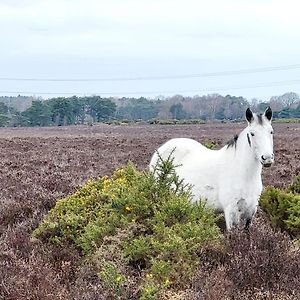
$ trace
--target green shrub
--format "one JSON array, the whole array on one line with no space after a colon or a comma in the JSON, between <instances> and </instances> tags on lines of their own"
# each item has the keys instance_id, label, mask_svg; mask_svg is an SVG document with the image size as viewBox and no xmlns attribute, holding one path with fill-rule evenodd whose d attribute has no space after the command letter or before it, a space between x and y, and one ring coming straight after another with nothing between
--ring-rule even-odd
<instances>
[{"instance_id":1,"label":"green shrub","mask_svg":"<svg viewBox=\"0 0 300 300\"><path fill-rule=\"evenodd\" d=\"M111 178L102 177L95 181L91 180L74 194L64 199L58 201L56 205L49 213L32 235L50 243L70 243L76 246L86 259L90 259L98 266L100 277L114 293L118 297L126 293L123 288L130 281L128 269L138 271L140 275L139 283L140 299L156 299L158 293L170 287L183 285L188 282L196 269L198 256L204 247L212 241L217 241L220 234L213 211L205 209L203 203L192 203L189 187L184 185L175 173L172 159L168 157L167 161L160 161L156 167L157 176L148 171L140 172L130 163L124 168L115 171Z\"/></svg>"},{"instance_id":2,"label":"green shrub","mask_svg":"<svg viewBox=\"0 0 300 300\"><path fill-rule=\"evenodd\" d=\"M282 190L277 188L271 187L267 187L265 191L261 194L260 204L263 209L267 214L270 220L273 225L278 227L289 232L293 237L300 238L300 196L299 192L300 188L300 176L297 176L294 181L286 190Z\"/></svg>"},{"instance_id":3,"label":"green shrub","mask_svg":"<svg viewBox=\"0 0 300 300\"><path fill-rule=\"evenodd\" d=\"M298 176L296 176L293 181L288 188L288 190L292 192L292 193L299 194L300 194L300 175Z\"/></svg>"},{"instance_id":4,"label":"green shrub","mask_svg":"<svg viewBox=\"0 0 300 300\"><path fill-rule=\"evenodd\" d=\"M103 260L102 262L101 271L99 274L100 277L109 288L111 288L118 297L121 297L123 293L125 282L126 284L126 277L120 273L116 264L110 261Z\"/></svg>"},{"instance_id":5,"label":"green shrub","mask_svg":"<svg viewBox=\"0 0 300 300\"><path fill-rule=\"evenodd\" d=\"M141 290L139 300L156 300L159 293L160 293L161 289L161 287L151 279L147 279ZM149 275L148 277L150 277Z\"/></svg>"},{"instance_id":6,"label":"green shrub","mask_svg":"<svg viewBox=\"0 0 300 300\"><path fill-rule=\"evenodd\" d=\"M219 143L217 141L208 139L205 139L203 145L207 147L208 148L213 150L218 149L219 145Z\"/></svg>"},{"instance_id":7,"label":"green shrub","mask_svg":"<svg viewBox=\"0 0 300 300\"><path fill-rule=\"evenodd\" d=\"M178 125L199 125L207 123L204 120L200 119L163 119L152 119L147 121L149 122L147 123L151 124L168 125Z\"/></svg>"},{"instance_id":8,"label":"green shrub","mask_svg":"<svg viewBox=\"0 0 300 300\"><path fill-rule=\"evenodd\" d=\"M273 121L275 123L298 123L300 122L300 118L274 118Z\"/></svg>"}]
</instances>

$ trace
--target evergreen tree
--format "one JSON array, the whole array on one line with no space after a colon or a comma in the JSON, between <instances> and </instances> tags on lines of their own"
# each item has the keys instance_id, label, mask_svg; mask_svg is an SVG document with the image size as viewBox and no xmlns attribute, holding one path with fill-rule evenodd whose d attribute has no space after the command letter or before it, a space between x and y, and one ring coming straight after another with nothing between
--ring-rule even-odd
<instances>
[{"instance_id":1,"label":"evergreen tree","mask_svg":"<svg viewBox=\"0 0 300 300\"><path fill-rule=\"evenodd\" d=\"M22 113L22 115L26 120L28 125L31 126L46 126L51 124L51 113L48 105L42 101L38 100L37 101L33 101L31 106L27 110Z\"/></svg>"},{"instance_id":2,"label":"evergreen tree","mask_svg":"<svg viewBox=\"0 0 300 300\"><path fill-rule=\"evenodd\" d=\"M109 99L102 98L98 96L88 98L88 110L94 121L100 121L107 120L112 117L115 113L116 109L116 104Z\"/></svg>"}]
</instances>

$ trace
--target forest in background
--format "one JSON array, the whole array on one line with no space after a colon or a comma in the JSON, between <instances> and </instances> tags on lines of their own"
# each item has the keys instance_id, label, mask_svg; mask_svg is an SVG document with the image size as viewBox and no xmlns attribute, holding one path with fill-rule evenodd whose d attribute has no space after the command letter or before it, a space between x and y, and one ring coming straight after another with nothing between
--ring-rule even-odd
<instances>
[{"instance_id":1,"label":"forest in background","mask_svg":"<svg viewBox=\"0 0 300 300\"><path fill-rule=\"evenodd\" d=\"M125 97L121 98L105 98L98 96L79 97L75 96L69 97L58 97L45 100L40 98L22 96L14 97L0 97L0 126L4 127L9 126L15 127L20 126L56 126L76 124L83 124L116 120L125 120L129 121L142 120L146 121L153 120L168 120L172 119L181 120L237 120L244 118L244 114L247 107L251 107L254 111L261 112L268 106L272 107L275 118L300 118L300 96L292 91L279 96L272 96L268 102L263 102L253 99L250 102L243 97L239 97L228 95L224 96L217 94L212 94L201 96L186 97L181 95L177 95L170 97L159 97L155 99L149 99L144 97L136 98Z\"/></svg>"}]
</instances>

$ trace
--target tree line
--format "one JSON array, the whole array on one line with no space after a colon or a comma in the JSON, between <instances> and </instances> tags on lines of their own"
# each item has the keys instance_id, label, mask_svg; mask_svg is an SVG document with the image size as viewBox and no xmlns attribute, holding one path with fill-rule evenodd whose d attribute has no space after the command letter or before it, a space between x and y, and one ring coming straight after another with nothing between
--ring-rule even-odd
<instances>
[{"instance_id":1,"label":"tree line","mask_svg":"<svg viewBox=\"0 0 300 300\"><path fill-rule=\"evenodd\" d=\"M82 124L89 120L92 122L99 122L112 118L116 110L116 103L115 103L109 99L104 99L98 96L90 97L78 97L75 96L67 98L63 97L52 98L48 100L40 100L42 99L33 100L30 107L21 112L11 107L9 108L6 104L2 103L3 111L0 110L0 115L2 115L2 126L5 125L18 126L46 126L55 125L59 126L63 125Z\"/></svg>"},{"instance_id":2,"label":"tree line","mask_svg":"<svg viewBox=\"0 0 300 300\"><path fill-rule=\"evenodd\" d=\"M92 122L98 122L110 120L141 120L166 119L191 119L214 120L237 120L243 118L246 108L250 106L255 111L263 111L266 107L270 105L274 112L275 117L283 118L300 117L300 97L295 93L287 93L280 96L274 96L267 102L261 102L255 99L249 101L242 97L231 96L231 95L224 96L217 94L213 94L202 96L186 97L179 95L166 98L160 97L156 99L148 99L143 97L137 98L131 98L127 97L119 98L103 98L99 96L83 97L71 96L73 97L58 97L45 100L40 98L24 97L19 96L19 101L22 105L18 106L18 101L12 97L0 97L0 126L41 126L81 124Z\"/></svg>"}]
</instances>

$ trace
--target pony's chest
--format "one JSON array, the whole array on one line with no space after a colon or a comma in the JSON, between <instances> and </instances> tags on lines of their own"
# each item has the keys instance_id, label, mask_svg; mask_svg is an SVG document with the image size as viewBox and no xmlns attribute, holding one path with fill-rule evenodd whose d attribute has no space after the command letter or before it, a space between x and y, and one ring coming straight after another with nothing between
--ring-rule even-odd
<instances>
[{"instance_id":1,"label":"pony's chest","mask_svg":"<svg viewBox=\"0 0 300 300\"><path fill-rule=\"evenodd\" d=\"M239 182L239 180L236 180L236 181L229 185L230 184L222 185L221 183L220 192L220 200L223 199L226 201L230 202L235 201L233 202L237 202L241 199L244 199L246 203L250 204L252 203L256 203L258 200L260 196L262 189L262 185L261 181L257 180L254 182L248 181L250 182Z\"/></svg>"}]
</instances>

